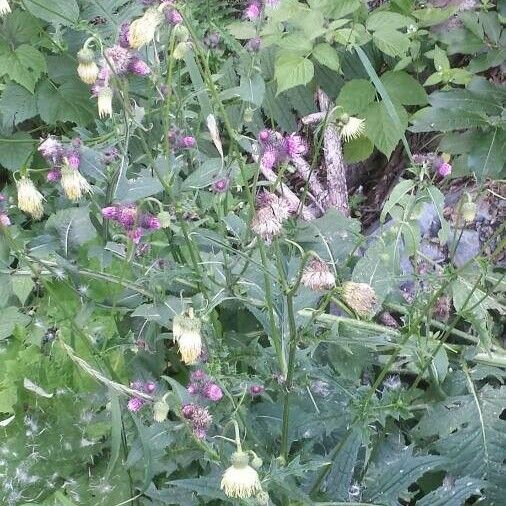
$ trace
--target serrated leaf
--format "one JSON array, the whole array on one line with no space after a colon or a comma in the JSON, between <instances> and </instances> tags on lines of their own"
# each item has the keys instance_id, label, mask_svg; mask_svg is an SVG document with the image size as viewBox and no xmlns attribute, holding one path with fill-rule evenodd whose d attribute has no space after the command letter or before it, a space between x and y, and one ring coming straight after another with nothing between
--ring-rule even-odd
<instances>
[{"instance_id":1,"label":"serrated leaf","mask_svg":"<svg viewBox=\"0 0 506 506\"><path fill-rule=\"evenodd\" d=\"M423 9L414 10L412 14L418 21L421 26L430 26L434 25L439 24L448 19L456 12L458 8L453 6L442 8L431 7L427 7Z\"/></svg>"},{"instance_id":2,"label":"serrated leaf","mask_svg":"<svg viewBox=\"0 0 506 506\"><path fill-rule=\"evenodd\" d=\"M46 70L46 63L43 55L37 48L24 44L13 50L6 45L0 46L0 75L6 75L11 79L33 93L37 82L40 77Z\"/></svg>"},{"instance_id":3,"label":"serrated leaf","mask_svg":"<svg viewBox=\"0 0 506 506\"><path fill-rule=\"evenodd\" d=\"M394 122L383 102L376 102L369 105L365 113L366 125L366 134L380 151L389 157L401 139L408 124L408 116L406 110L400 104L395 104L395 108L401 124Z\"/></svg>"},{"instance_id":4,"label":"serrated leaf","mask_svg":"<svg viewBox=\"0 0 506 506\"><path fill-rule=\"evenodd\" d=\"M90 96L88 88L81 82L77 80L67 81L58 86L48 80L41 82L36 91L38 108L41 118L46 122L53 125L59 122L71 122L76 123L82 126L86 126L95 117L95 105Z\"/></svg>"},{"instance_id":5,"label":"serrated leaf","mask_svg":"<svg viewBox=\"0 0 506 506\"><path fill-rule=\"evenodd\" d=\"M312 54L319 63L337 72L341 71L340 70L340 62L338 54L335 48L334 48L327 43L320 43L314 47Z\"/></svg>"},{"instance_id":6,"label":"serrated leaf","mask_svg":"<svg viewBox=\"0 0 506 506\"><path fill-rule=\"evenodd\" d=\"M76 207L60 210L55 214L50 216L45 225L46 230L56 232L60 241L64 256L68 256L69 252L74 248L87 242L96 236L96 231L91 222L89 215L89 207Z\"/></svg>"},{"instance_id":7,"label":"serrated leaf","mask_svg":"<svg viewBox=\"0 0 506 506\"><path fill-rule=\"evenodd\" d=\"M391 98L395 102L405 105L425 105L428 101L427 95L424 89L417 80L404 71L386 71L380 78Z\"/></svg>"},{"instance_id":8,"label":"serrated leaf","mask_svg":"<svg viewBox=\"0 0 506 506\"><path fill-rule=\"evenodd\" d=\"M12 135L13 136L0 138L0 165L1 165L11 171L18 171L24 164L29 165L30 161L33 156L35 145L37 141L33 140L27 132L17 132Z\"/></svg>"},{"instance_id":9,"label":"serrated leaf","mask_svg":"<svg viewBox=\"0 0 506 506\"><path fill-rule=\"evenodd\" d=\"M453 481L450 478L446 484L431 492L417 501L417 506L461 506L466 503L467 499L473 495L481 495L480 489L484 483L483 481L468 477L464 477Z\"/></svg>"},{"instance_id":10,"label":"serrated leaf","mask_svg":"<svg viewBox=\"0 0 506 506\"><path fill-rule=\"evenodd\" d=\"M23 0L23 4L27 10L31 12L36 17L48 22L55 24L60 24L65 26L69 26L77 23L79 16L79 8L76 0Z\"/></svg>"},{"instance_id":11,"label":"serrated leaf","mask_svg":"<svg viewBox=\"0 0 506 506\"><path fill-rule=\"evenodd\" d=\"M409 48L410 40L407 35L396 30L388 29L381 29L373 33L373 41L379 50L392 57L403 57Z\"/></svg>"},{"instance_id":12,"label":"serrated leaf","mask_svg":"<svg viewBox=\"0 0 506 506\"><path fill-rule=\"evenodd\" d=\"M31 321L30 317L22 313L15 307L9 307L2 310L2 317L0 320L0 341L10 336L15 329L16 325L25 326Z\"/></svg>"},{"instance_id":13,"label":"serrated leaf","mask_svg":"<svg viewBox=\"0 0 506 506\"><path fill-rule=\"evenodd\" d=\"M1 95L0 102L0 109L4 125L9 126L17 125L18 124L37 115L37 106L34 94L29 91L25 88L13 82L8 82Z\"/></svg>"},{"instance_id":14,"label":"serrated leaf","mask_svg":"<svg viewBox=\"0 0 506 506\"><path fill-rule=\"evenodd\" d=\"M394 30L405 27L413 23L412 19L406 16L394 12L384 11L374 11L368 18L366 22L366 28L371 31L388 30Z\"/></svg>"},{"instance_id":15,"label":"serrated leaf","mask_svg":"<svg viewBox=\"0 0 506 506\"><path fill-rule=\"evenodd\" d=\"M143 169L135 178L127 179L126 176L121 178L118 182L114 197L114 201L129 203L159 193L163 190L163 186L157 177L154 177L149 169Z\"/></svg>"},{"instance_id":16,"label":"serrated leaf","mask_svg":"<svg viewBox=\"0 0 506 506\"><path fill-rule=\"evenodd\" d=\"M344 108L345 112L351 115L363 115L370 103L374 101L376 95L376 91L373 85L368 81L364 79L354 79L349 81L342 87L336 102L336 104Z\"/></svg>"},{"instance_id":17,"label":"serrated leaf","mask_svg":"<svg viewBox=\"0 0 506 506\"><path fill-rule=\"evenodd\" d=\"M277 83L277 92L278 96L280 93L296 86L308 84L312 79L314 75L314 67L312 62L306 58L295 54L285 52L280 54L275 64L275 79Z\"/></svg>"},{"instance_id":18,"label":"serrated leaf","mask_svg":"<svg viewBox=\"0 0 506 506\"><path fill-rule=\"evenodd\" d=\"M488 125L488 121L482 114L456 109L442 109L431 107L427 107L416 112L411 118L413 124L409 129L413 132L428 132L439 131L446 132L454 130L476 127L484 127Z\"/></svg>"}]
</instances>

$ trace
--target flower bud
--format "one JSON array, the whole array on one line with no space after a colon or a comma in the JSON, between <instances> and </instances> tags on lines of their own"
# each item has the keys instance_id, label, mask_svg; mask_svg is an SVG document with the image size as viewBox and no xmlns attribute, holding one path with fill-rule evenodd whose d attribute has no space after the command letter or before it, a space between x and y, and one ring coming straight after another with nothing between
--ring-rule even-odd
<instances>
[{"instance_id":1,"label":"flower bud","mask_svg":"<svg viewBox=\"0 0 506 506\"><path fill-rule=\"evenodd\" d=\"M176 46L173 52L173 55L174 59L179 60L183 59L188 51L189 51L191 47L191 43L189 42L181 42L176 45Z\"/></svg>"},{"instance_id":2,"label":"flower bud","mask_svg":"<svg viewBox=\"0 0 506 506\"><path fill-rule=\"evenodd\" d=\"M471 196L466 194L466 201L462 204L461 211L462 217L466 223L472 223L476 217L477 207L475 203L471 201Z\"/></svg>"},{"instance_id":3,"label":"flower bud","mask_svg":"<svg viewBox=\"0 0 506 506\"><path fill-rule=\"evenodd\" d=\"M183 24L179 24L173 28L173 32L176 40L179 42L184 42L188 41L190 36L189 31Z\"/></svg>"},{"instance_id":4,"label":"flower bud","mask_svg":"<svg viewBox=\"0 0 506 506\"><path fill-rule=\"evenodd\" d=\"M160 225L161 228L168 228L170 225L172 221L172 217L170 213L166 211L162 211L157 215Z\"/></svg>"},{"instance_id":5,"label":"flower bud","mask_svg":"<svg viewBox=\"0 0 506 506\"><path fill-rule=\"evenodd\" d=\"M378 301L374 289L369 284L363 283L356 283L351 281L349 282L345 282L342 287L342 297L346 304L360 316L366 318L373 316Z\"/></svg>"}]
</instances>

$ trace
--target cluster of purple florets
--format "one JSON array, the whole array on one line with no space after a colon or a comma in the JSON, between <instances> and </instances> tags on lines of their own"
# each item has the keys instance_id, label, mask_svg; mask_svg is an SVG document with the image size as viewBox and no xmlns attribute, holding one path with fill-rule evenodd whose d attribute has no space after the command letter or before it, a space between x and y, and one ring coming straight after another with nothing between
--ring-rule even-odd
<instances>
[{"instance_id":1,"label":"cluster of purple florets","mask_svg":"<svg viewBox=\"0 0 506 506\"><path fill-rule=\"evenodd\" d=\"M183 405L182 410L182 415L189 423L192 429L193 434L199 439L203 439L206 437L208 429L210 428L212 421L212 415L209 413L208 408L194 403Z\"/></svg>"},{"instance_id":2,"label":"cluster of purple florets","mask_svg":"<svg viewBox=\"0 0 506 506\"><path fill-rule=\"evenodd\" d=\"M284 135L272 130L265 129L259 132L258 138L260 147L260 162L263 167L270 169L277 167L284 163L301 157L307 153L308 149L307 143L302 137L295 133Z\"/></svg>"},{"instance_id":3,"label":"cluster of purple florets","mask_svg":"<svg viewBox=\"0 0 506 506\"><path fill-rule=\"evenodd\" d=\"M452 165L444 160L443 158L435 153L427 153L423 154L413 154L413 161L418 164L426 165L436 172L439 176L444 177L449 176L452 172Z\"/></svg>"},{"instance_id":4,"label":"cluster of purple florets","mask_svg":"<svg viewBox=\"0 0 506 506\"><path fill-rule=\"evenodd\" d=\"M214 402L218 402L223 396L223 392L219 385L218 385L207 375L200 369L198 369L190 374L190 382L187 387L187 391L192 395L199 395Z\"/></svg>"},{"instance_id":5,"label":"cluster of purple florets","mask_svg":"<svg viewBox=\"0 0 506 506\"><path fill-rule=\"evenodd\" d=\"M187 135L179 129L175 127L171 127L167 135L170 144L174 151L179 151L192 148L196 145L196 140L193 136Z\"/></svg>"},{"instance_id":6,"label":"cluster of purple florets","mask_svg":"<svg viewBox=\"0 0 506 506\"><path fill-rule=\"evenodd\" d=\"M38 150L42 157L48 162L51 167L46 176L48 182L54 183L59 181L61 178L61 167L66 162L68 166L76 170L80 168L81 160L80 151L81 141L79 138L75 138L71 143L70 147L66 148L60 141L53 137L49 136L39 144Z\"/></svg>"},{"instance_id":7,"label":"cluster of purple florets","mask_svg":"<svg viewBox=\"0 0 506 506\"><path fill-rule=\"evenodd\" d=\"M152 231L160 229L161 225L159 219L155 216L149 213L141 212L135 204L122 204L110 206L103 208L101 212L104 219L110 220L119 224L126 232L128 237L136 244L138 244L145 231Z\"/></svg>"},{"instance_id":8,"label":"cluster of purple florets","mask_svg":"<svg viewBox=\"0 0 506 506\"><path fill-rule=\"evenodd\" d=\"M144 382L137 380L130 384L130 388L131 388L139 392L145 393L149 395L153 394L156 390L157 386L153 381ZM136 396L132 396L127 403L127 407L130 412L136 412L140 411L147 401L143 398Z\"/></svg>"}]
</instances>

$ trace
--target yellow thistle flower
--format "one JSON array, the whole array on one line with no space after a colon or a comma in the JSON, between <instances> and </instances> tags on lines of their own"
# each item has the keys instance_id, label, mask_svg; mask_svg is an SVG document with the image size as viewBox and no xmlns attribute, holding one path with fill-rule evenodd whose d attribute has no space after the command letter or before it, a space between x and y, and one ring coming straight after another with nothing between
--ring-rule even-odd
<instances>
[{"instance_id":1,"label":"yellow thistle flower","mask_svg":"<svg viewBox=\"0 0 506 506\"><path fill-rule=\"evenodd\" d=\"M360 316L366 318L370 317L374 315L376 306L378 302L375 291L369 284L350 282L343 283L341 295L346 304L356 312Z\"/></svg>"},{"instance_id":2,"label":"yellow thistle flower","mask_svg":"<svg viewBox=\"0 0 506 506\"><path fill-rule=\"evenodd\" d=\"M172 54L174 59L178 60L182 60L185 56L187 52L191 49L192 46L190 42L181 42L176 45L176 46Z\"/></svg>"},{"instance_id":3,"label":"yellow thistle flower","mask_svg":"<svg viewBox=\"0 0 506 506\"><path fill-rule=\"evenodd\" d=\"M182 361L187 364L194 364L202 352L202 347L201 324L200 320L194 316L193 309L190 308L187 314L178 315L173 318L173 339L177 342Z\"/></svg>"},{"instance_id":4,"label":"yellow thistle flower","mask_svg":"<svg viewBox=\"0 0 506 506\"><path fill-rule=\"evenodd\" d=\"M0 0L0 16L4 16L10 13L11 13L11 8L9 4L8 0Z\"/></svg>"},{"instance_id":5,"label":"yellow thistle flower","mask_svg":"<svg viewBox=\"0 0 506 506\"><path fill-rule=\"evenodd\" d=\"M64 192L68 199L72 201L77 201L85 194L91 192L91 187L87 180L82 175L79 170L71 167L65 162L61 170L61 185Z\"/></svg>"},{"instance_id":6,"label":"yellow thistle flower","mask_svg":"<svg viewBox=\"0 0 506 506\"><path fill-rule=\"evenodd\" d=\"M347 114L343 114L340 119L340 130L341 138L346 142L355 139L359 137L364 133L365 129L365 120L363 119L348 116Z\"/></svg>"},{"instance_id":7,"label":"yellow thistle flower","mask_svg":"<svg viewBox=\"0 0 506 506\"><path fill-rule=\"evenodd\" d=\"M164 400L160 400L154 404L153 411L153 417L155 422L161 423L166 420L167 416L169 412L169 407L167 404Z\"/></svg>"},{"instance_id":8,"label":"yellow thistle flower","mask_svg":"<svg viewBox=\"0 0 506 506\"><path fill-rule=\"evenodd\" d=\"M43 203L43 195L39 192L30 178L23 177L16 183L17 189L18 208L31 215L34 219L38 220L42 218L44 211L42 201Z\"/></svg>"},{"instance_id":9,"label":"yellow thistle flower","mask_svg":"<svg viewBox=\"0 0 506 506\"><path fill-rule=\"evenodd\" d=\"M261 492L262 490L261 485L257 471L249 465L249 457L245 452L237 451L232 455L231 460L232 465L224 472L221 482L221 488L228 497L237 498L248 498Z\"/></svg>"},{"instance_id":10,"label":"yellow thistle flower","mask_svg":"<svg viewBox=\"0 0 506 506\"><path fill-rule=\"evenodd\" d=\"M129 43L132 48L137 49L147 44L153 40L157 29L163 18L162 13L157 9L148 9L143 16L133 21L130 26L129 31Z\"/></svg>"},{"instance_id":11,"label":"yellow thistle flower","mask_svg":"<svg viewBox=\"0 0 506 506\"><path fill-rule=\"evenodd\" d=\"M99 92L98 97L98 110L100 118L103 118L112 116L112 103L113 93L111 88L105 87Z\"/></svg>"}]
</instances>

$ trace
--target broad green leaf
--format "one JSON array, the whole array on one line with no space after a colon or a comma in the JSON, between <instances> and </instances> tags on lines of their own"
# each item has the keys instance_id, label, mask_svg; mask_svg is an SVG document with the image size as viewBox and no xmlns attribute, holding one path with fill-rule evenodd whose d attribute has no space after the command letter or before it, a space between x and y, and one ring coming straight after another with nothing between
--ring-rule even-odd
<instances>
[{"instance_id":1,"label":"broad green leaf","mask_svg":"<svg viewBox=\"0 0 506 506\"><path fill-rule=\"evenodd\" d=\"M394 105L401 123L400 125L392 119L383 101L370 104L365 114L366 124L366 134L380 151L389 157L402 137L408 125L408 116L406 110L398 104Z\"/></svg>"},{"instance_id":2,"label":"broad green leaf","mask_svg":"<svg viewBox=\"0 0 506 506\"><path fill-rule=\"evenodd\" d=\"M10 336L14 330L17 325L24 326L28 325L32 319L27 315L21 313L18 308L14 307L9 307L1 310L2 316L0 320L0 341Z\"/></svg>"},{"instance_id":3,"label":"broad green leaf","mask_svg":"<svg viewBox=\"0 0 506 506\"><path fill-rule=\"evenodd\" d=\"M22 275L12 276L12 289L13 293L17 296L21 304L25 306L26 300L27 300L35 285L31 277Z\"/></svg>"},{"instance_id":4,"label":"broad green leaf","mask_svg":"<svg viewBox=\"0 0 506 506\"><path fill-rule=\"evenodd\" d=\"M5 17L3 22L2 33L6 40L14 47L25 43L29 44L36 41L36 38L42 36L42 24L38 19L29 13L19 9L15 9L9 16ZM43 42L40 39L38 43Z\"/></svg>"},{"instance_id":5,"label":"broad green leaf","mask_svg":"<svg viewBox=\"0 0 506 506\"><path fill-rule=\"evenodd\" d=\"M363 136L356 139L351 140L343 144L343 152L345 159L348 163L357 163L361 161L366 160L372 153L374 149L374 144L366 137Z\"/></svg>"},{"instance_id":6,"label":"broad green leaf","mask_svg":"<svg viewBox=\"0 0 506 506\"><path fill-rule=\"evenodd\" d=\"M432 56L434 60L434 65L437 71L445 71L450 69L450 63L445 51L436 45L431 52Z\"/></svg>"},{"instance_id":7,"label":"broad green leaf","mask_svg":"<svg viewBox=\"0 0 506 506\"><path fill-rule=\"evenodd\" d=\"M294 53L298 53L302 56L312 51L314 45L308 40L307 40L301 32L298 32L289 34L284 37L278 42L278 46L283 49L288 50Z\"/></svg>"},{"instance_id":8,"label":"broad green leaf","mask_svg":"<svg viewBox=\"0 0 506 506\"><path fill-rule=\"evenodd\" d=\"M481 496L481 489L485 482L466 476L465 477L457 479L453 482L450 479L448 484L445 484L429 493L417 501L417 506L463 506L471 496Z\"/></svg>"},{"instance_id":9,"label":"broad green leaf","mask_svg":"<svg viewBox=\"0 0 506 506\"><path fill-rule=\"evenodd\" d=\"M15 132L12 136L6 137L0 137L0 165L1 165L11 171L19 170L24 164L28 165L33 155L37 142L36 140L32 139L28 133L24 132Z\"/></svg>"},{"instance_id":10,"label":"broad green leaf","mask_svg":"<svg viewBox=\"0 0 506 506\"><path fill-rule=\"evenodd\" d=\"M71 122L76 123L82 126L86 126L94 118L96 105L90 95L88 88L81 82L76 79L71 81L66 81L62 85L58 86L48 80L39 84L36 91L38 108L41 118L46 122L53 125L62 122Z\"/></svg>"},{"instance_id":11,"label":"broad green leaf","mask_svg":"<svg viewBox=\"0 0 506 506\"><path fill-rule=\"evenodd\" d=\"M23 87L11 81L12 82L8 82L1 95L0 100L0 109L4 125L9 126L16 125L37 115L37 107L35 95Z\"/></svg>"},{"instance_id":12,"label":"broad green leaf","mask_svg":"<svg viewBox=\"0 0 506 506\"><path fill-rule=\"evenodd\" d=\"M417 19L420 26L430 26L438 24L450 18L457 10L457 8L453 6L444 8L428 7L421 9L413 10L412 15Z\"/></svg>"},{"instance_id":13,"label":"broad green leaf","mask_svg":"<svg viewBox=\"0 0 506 506\"><path fill-rule=\"evenodd\" d=\"M60 24L66 26L74 25L78 21L79 15L79 8L76 0L23 0L23 4L27 10L31 12L35 16L48 22L55 24Z\"/></svg>"},{"instance_id":14,"label":"broad green leaf","mask_svg":"<svg viewBox=\"0 0 506 506\"><path fill-rule=\"evenodd\" d=\"M28 90L33 93L37 82L40 77L46 70L46 63L43 55L39 50L32 46L24 44L13 50L5 44L0 46L0 75L6 75L11 79L24 87Z\"/></svg>"},{"instance_id":15,"label":"broad green leaf","mask_svg":"<svg viewBox=\"0 0 506 506\"><path fill-rule=\"evenodd\" d=\"M114 196L115 201L128 203L137 201L137 200L157 194L163 190L163 186L158 177L153 176L150 169L144 169L132 179L129 179L125 176L121 177L118 182Z\"/></svg>"},{"instance_id":16,"label":"broad green leaf","mask_svg":"<svg viewBox=\"0 0 506 506\"><path fill-rule=\"evenodd\" d=\"M428 200L432 203L439 219L441 226L438 235L441 245L445 244L448 240L450 232L450 226L448 222L444 217L444 203L445 199L444 195L437 187L433 186L428 186L426 190Z\"/></svg>"},{"instance_id":17,"label":"broad green leaf","mask_svg":"<svg viewBox=\"0 0 506 506\"><path fill-rule=\"evenodd\" d=\"M392 57L403 57L409 48L410 44L409 37L405 34L393 29L380 29L382 30L375 31L373 35L373 41L379 50Z\"/></svg>"},{"instance_id":18,"label":"broad green leaf","mask_svg":"<svg viewBox=\"0 0 506 506\"><path fill-rule=\"evenodd\" d=\"M393 101L405 105L427 105L428 99L426 92L417 80L404 71L386 71L380 78L388 93Z\"/></svg>"},{"instance_id":19,"label":"broad green leaf","mask_svg":"<svg viewBox=\"0 0 506 506\"><path fill-rule=\"evenodd\" d=\"M396 30L400 28L404 28L414 22L412 19L406 16L394 12L384 11L375 11L367 18L366 25L367 30L375 31L386 30Z\"/></svg>"},{"instance_id":20,"label":"broad green leaf","mask_svg":"<svg viewBox=\"0 0 506 506\"><path fill-rule=\"evenodd\" d=\"M324 65L329 68L338 72L340 71L340 62L338 54L336 50L332 46L327 43L320 43L314 47L313 51L313 55L320 64Z\"/></svg>"},{"instance_id":21,"label":"broad green leaf","mask_svg":"<svg viewBox=\"0 0 506 506\"><path fill-rule=\"evenodd\" d=\"M229 32L236 38L241 40L242 39L249 39L253 38L257 35L257 31L254 24L250 22L244 22L236 21L231 23L226 27Z\"/></svg>"},{"instance_id":22,"label":"broad green leaf","mask_svg":"<svg viewBox=\"0 0 506 506\"><path fill-rule=\"evenodd\" d=\"M55 232L59 238L64 256L68 256L71 250L93 239L96 235L96 231L90 220L88 207L74 207L60 210L48 219L45 226L46 230Z\"/></svg>"},{"instance_id":23,"label":"broad green leaf","mask_svg":"<svg viewBox=\"0 0 506 506\"><path fill-rule=\"evenodd\" d=\"M504 177L504 172L506 161L506 131L502 129L496 128L495 129L485 133L480 132L475 135L468 156L468 165L470 170L475 173L478 180L482 181L489 177L497 178Z\"/></svg>"},{"instance_id":24,"label":"broad green leaf","mask_svg":"<svg viewBox=\"0 0 506 506\"><path fill-rule=\"evenodd\" d=\"M367 109L368 106L374 101L376 94L374 86L368 81L364 79L354 79L347 82L342 88L337 99L337 105L342 106L345 112L351 115L363 115Z\"/></svg>"},{"instance_id":25,"label":"broad green leaf","mask_svg":"<svg viewBox=\"0 0 506 506\"><path fill-rule=\"evenodd\" d=\"M306 85L311 81L314 75L314 67L312 62L308 59L292 53L282 52L279 55L276 61L275 68L275 77L277 84L277 94L299 85Z\"/></svg>"},{"instance_id":26,"label":"broad green leaf","mask_svg":"<svg viewBox=\"0 0 506 506\"><path fill-rule=\"evenodd\" d=\"M453 130L470 128L475 127L484 127L488 126L488 121L482 114L456 109L442 109L431 107L427 107L416 112L411 118L413 124L410 130L414 132L438 132L436 131L447 132Z\"/></svg>"},{"instance_id":27,"label":"broad green leaf","mask_svg":"<svg viewBox=\"0 0 506 506\"><path fill-rule=\"evenodd\" d=\"M322 11L325 15L331 18L336 19L343 17L357 10L361 5L361 0L340 0L337 2L334 0L311 0L308 2L312 8L318 9Z\"/></svg>"}]
</instances>

